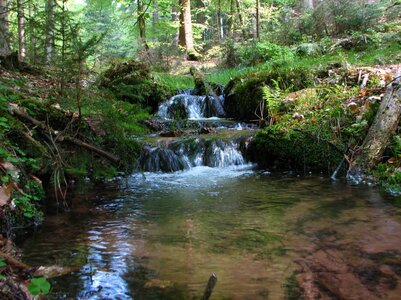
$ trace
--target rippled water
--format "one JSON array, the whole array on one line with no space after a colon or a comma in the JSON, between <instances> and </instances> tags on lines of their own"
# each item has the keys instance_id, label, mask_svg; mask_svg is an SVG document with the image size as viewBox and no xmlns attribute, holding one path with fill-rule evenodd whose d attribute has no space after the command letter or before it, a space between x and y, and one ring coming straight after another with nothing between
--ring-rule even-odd
<instances>
[{"instance_id":1,"label":"rippled water","mask_svg":"<svg viewBox=\"0 0 401 300\"><path fill-rule=\"evenodd\" d=\"M285 299L287 291L285 287L289 277L300 267L300 260L309 261L327 246L336 251L333 255L342 259L341 263L356 269L376 260L370 256L389 252L401 263L401 211L387 202L373 189L366 187L355 187L317 177L274 176L268 173L254 171L251 166L223 168L196 167L188 171L169 174L137 174L118 182L111 183L78 196L96 202L96 207L90 210L74 209L67 215L49 217L42 228L22 245L24 261L33 265L59 264L78 267L76 273L53 280L53 299L200 299L210 274L215 273L219 279L211 299ZM389 299L399 299L399 269L393 269L395 285L386 290L378 289L372 294Z\"/></svg>"}]
</instances>

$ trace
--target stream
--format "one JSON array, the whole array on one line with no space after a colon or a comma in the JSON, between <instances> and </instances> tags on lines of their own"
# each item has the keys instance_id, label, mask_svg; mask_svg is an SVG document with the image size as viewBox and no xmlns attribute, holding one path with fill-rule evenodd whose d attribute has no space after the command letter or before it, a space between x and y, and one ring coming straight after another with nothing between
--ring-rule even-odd
<instances>
[{"instance_id":1,"label":"stream","mask_svg":"<svg viewBox=\"0 0 401 300\"><path fill-rule=\"evenodd\" d=\"M245 125L226 123L215 115L206 115L205 111L218 112L218 116L223 115L221 102L211 101L208 105L194 96L184 94L177 101L169 99L170 105L185 105L188 118L203 122L216 131L211 134L174 138L156 136L148 137L140 159L141 172L136 172L127 178L119 178L71 195L73 203L91 202L89 207L73 206L70 213L48 216L39 230L21 244L23 262L33 265L58 265L75 267L75 273L51 280L52 292L49 299L201 299L210 274L215 273L218 280L211 299L276 299L297 298L291 289L297 271L296 281L310 294L317 293L316 288L329 299L401 299L401 210L372 187L348 185L341 180L335 181L319 176L300 176L290 173L272 174L266 170L258 170L255 165L247 161L243 152L254 129ZM160 107L164 118L170 118L169 107Z\"/></svg>"}]
</instances>

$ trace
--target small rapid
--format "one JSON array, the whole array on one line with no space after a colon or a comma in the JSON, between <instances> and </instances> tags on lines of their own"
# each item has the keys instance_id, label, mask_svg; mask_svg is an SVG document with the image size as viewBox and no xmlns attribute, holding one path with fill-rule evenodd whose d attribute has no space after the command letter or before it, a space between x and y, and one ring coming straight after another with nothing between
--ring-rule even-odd
<instances>
[{"instance_id":1,"label":"small rapid","mask_svg":"<svg viewBox=\"0 0 401 300\"><path fill-rule=\"evenodd\" d=\"M175 96L174 96L159 106L158 117L166 119L180 119L199 120L207 118L221 118L225 116L224 105L224 95L216 96L199 96L187 94L180 94Z\"/></svg>"},{"instance_id":2,"label":"small rapid","mask_svg":"<svg viewBox=\"0 0 401 300\"><path fill-rule=\"evenodd\" d=\"M241 151L241 147L246 147L246 140L231 142L224 142L220 140L215 141L198 138L190 138L188 139L180 140L167 144L163 144L156 146L148 146L144 147L139 158L140 171L149 172L174 172L189 169L200 166L224 168L226 167L242 165L246 163L244 156Z\"/></svg>"},{"instance_id":3,"label":"small rapid","mask_svg":"<svg viewBox=\"0 0 401 300\"><path fill-rule=\"evenodd\" d=\"M182 130L183 137L173 137L166 139L161 138L145 144L140 155L138 162L138 171L143 172L176 172L202 166L216 168L226 168L232 166L239 166L248 164L246 157L246 150L249 139L249 127L245 124L236 124L229 120L222 118L226 115L224 109L224 94L203 96L193 95L193 91L182 91L177 95L172 97L168 100L160 105L157 115L160 121L165 123L190 121L192 128L195 122L199 129L199 132L191 132ZM222 131L234 131L239 132L243 131L245 135L237 134L232 138L224 138L220 135ZM174 129L170 131L176 131L177 123L173 123ZM162 135L160 132L156 137ZM201 134L206 132L209 134Z\"/></svg>"}]
</instances>

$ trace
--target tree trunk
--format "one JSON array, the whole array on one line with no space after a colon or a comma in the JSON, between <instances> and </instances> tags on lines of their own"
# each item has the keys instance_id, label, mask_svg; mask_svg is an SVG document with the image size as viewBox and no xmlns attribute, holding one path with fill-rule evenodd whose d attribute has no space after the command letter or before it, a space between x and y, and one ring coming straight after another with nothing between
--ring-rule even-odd
<instances>
[{"instance_id":1,"label":"tree trunk","mask_svg":"<svg viewBox=\"0 0 401 300\"><path fill-rule=\"evenodd\" d=\"M256 0L256 13L255 17L256 21L256 38L259 42L260 38L260 1L258 0Z\"/></svg>"},{"instance_id":2,"label":"tree trunk","mask_svg":"<svg viewBox=\"0 0 401 300\"><path fill-rule=\"evenodd\" d=\"M314 1L312 0L303 0L304 8L306 10L313 10L314 8Z\"/></svg>"},{"instance_id":3,"label":"tree trunk","mask_svg":"<svg viewBox=\"0 0 401 300\"><path fill-rule=\"evenodd\" d=\"M196 16L196 23L204 25L206 25L207 18L206 17L206 13L207 7L204 0L196 0L195 3L195 7L197 11ZM202 32L202 40L206 40L207 36L207 28L205 27Z\"/></svg>"},{"instance_id":4,"label":"tree trunk","mask_svg":"<svg viewBox=\"0 0 401 300\"><path fill-rule=\"evenodd\" d=\"M46 25L47 29L46 36L46 63L50 65L53 61L54 55L55 33L55 20L56 0L47 0L46 3L46 10L47 16Z\"/></svg>"},{"instance_id":5,"label":"tree trunk","mask_svg":"<svg viewBox=\"0 0 401 300\"><path fill-rule=\"evenodd\" d=\"M194 48L194 45L192 31L192 24L191 13L190 0L180 0L180 16L179 39L179 45L185 48L188 54L189 59L194 60L198 59L197 54Z\"/></svg>"},{"instance_id":6,"label":"tree trunk","mask_svg":"<svg viewBox=\"0 0 401 300\"><path fill-rule=\"evenodd\" d=\"M158 0L153 0L154 8L153 7L152 20L152 28L154 32L158 29L159 19L159 13L160 9L158 4Z\"/></svg>"},{"instance_id":7,"label":"tree trunk","mask_svg":"<svg viewBox=\"0 0 401 300\"><path fill-rule=\"evenodd\" d=\"M5 57L11 54L11 49L9 43L9 38L8 9L7 0L0 0L0 56L4 56Z\"/></svg>"},{"instance_id":8,"label":"tree trunk","mask_svg":"<svg viewBox=\"0 0 401 300\"><path fill-rule=\"evenodd\" d=\"M24 61L26 56L26 50L25 29L25 24L24 5L23 0L17 0L17 7L18 15L17 13L18 22L19 52L19 61Z\"/></svg>"},{"instance_id":9,"label":"tree trunk","mask_svg":"<svg viewBox=\"0 0 401 300\"><path fill-rule=\"evenodd\" d=\"M175 23L178 19L178 11L177 6L174 2L172 5L171 12L171 21ZM178 31L173 36L173 44L176 45L178 44L179 40L179 33L180 27Z\"/></svg>"},{"instance_id":10,"label":"tree trunk","mask_svg":"<svg viewBox=\"0 0 401 300\"><path fill-rule=\"evenodd\" d=\"M34 20L35 10L33 0L29 0L29 40L30 44L29 51L30 63L35 64L36 62L36 39L35 28L33 20Z\"/></svg>"},{"instance_id":11,"label":"tree trunk","mask_svg":"<svg viewBox=\"0 0 401 300\"><path fill-rule=\"evenodd\" d=\"M236 7L238 15L240 26L242 29L242 34L244 39L246 39L246 31L244 27L244 22L243 15L241 13L241 9L239 0L235 0L236 4Z\"/></svg>"},{"instance_id":12,"label":"tree trunk","mask_svg":"<svg viewBox=\"0 0 401 300\"><path fill-rule=\"evenodd\" d=\"M382 160L382 156L392 136L397 129L399 123L401 118L401 73L398 73L395 81L389 85L387 89L373 123L370 128L368 133L362 145L361 150L356 156L352 163L347 175L348 180L355 183L360 183L364 178L365 171L369 170L376 164Z\"/></svg>"},{"instance_id":13,"label":"tree trunk","mask_svg":"<svg viewBox=\"0 0 401 300\"><path fill-rule=\"evenodd\" d=\"M218 0L217 17L218 36L219 41L220 40L223 40L224 38L223 19L222 21L221 1L221 0Z\"/></svg>"},{"instance_id":14,"label":"tree trunk","mask_svg":"<svg viewBox=\"0 0 401 300\"><path fill-rule=\"evenodd\" d=\"M146 29L145 16L144 5L143 0L137 0L137 22L139 31L139 35L144 47L146 51L150 49L149 48L146 41Z\"/></svg>"},{"instance_id":15,"label":"tree trunk","mask_svg":"<svg viewBox=\"0 0 401 300\"><path fill-rule=\"evenodd\" d=\"M231 38L232 37L234 36L235 24L235 2L234 0L230 0L230 25L229 30Z\"/></svg>"}]
</instances>

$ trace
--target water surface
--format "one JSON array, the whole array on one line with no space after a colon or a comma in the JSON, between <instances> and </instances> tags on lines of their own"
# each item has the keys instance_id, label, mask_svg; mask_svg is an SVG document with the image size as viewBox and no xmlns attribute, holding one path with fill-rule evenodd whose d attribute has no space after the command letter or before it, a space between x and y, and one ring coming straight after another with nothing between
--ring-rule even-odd
<instances>
[{"instance_id":1,"label":"water surface","mask_svg":"<svg viewBox=\"0 0 401 300\"><path fill-rule=\"evenodd\" d=\"M391 205L373 188L357 187L319 177L299 177L287 175L274 175L253 170L250 165L225 168L196 167L186 171L167 174L157 173L135 174L127 179L109 183L76 197L89 199L97 204L90 210L76 209L65 215L48 217L43 227L22 245L24 261L33 265L59 264L78 267L73 274L52 280L52 299L200 299L210 274L215 273L219 279L211 299L285 299L288 295L288 280L296 269L301 272L323 272L314 267L323 265L328 269L346 266L346 271L334 270L341 282L341 274L355 277L360 287L353 282L353 277L348 281L361 290L366 288L371 298L398 299L401 270L401 210ZM380 277L386 266L392 280L391 286L383 284ZM327 252L340 261L337 265L326 259ZM372 268L379 271L370 277ZM340 291L351 296L353 291Z\"/></svg>"}]
</instances>

